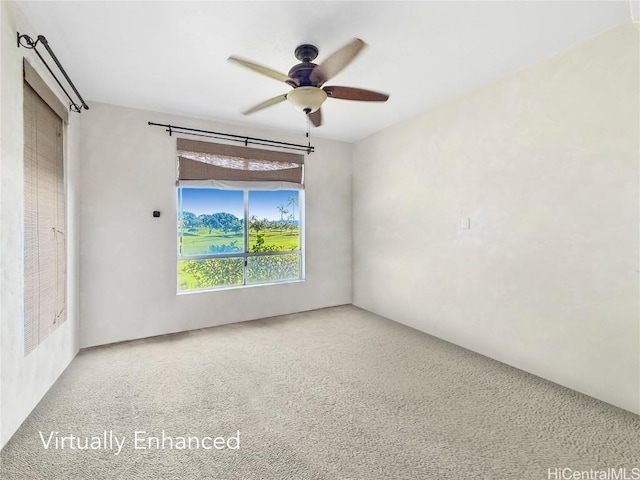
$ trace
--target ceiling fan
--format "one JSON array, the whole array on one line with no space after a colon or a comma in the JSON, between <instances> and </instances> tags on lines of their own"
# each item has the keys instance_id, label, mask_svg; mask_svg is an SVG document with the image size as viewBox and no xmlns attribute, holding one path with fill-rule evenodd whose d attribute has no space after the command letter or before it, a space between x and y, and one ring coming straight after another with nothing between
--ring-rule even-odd
<instances>
[{"instance_id":1,"label":"ceiling fan","mask_svg":"<svg viewBox=\"0 0 640 480\"><path fill-rule=\"evenodd\" d=\"M290 92L267 100L243 112L247 115L287 100L298 110L307 114L313 125L317 127L322 124L322 116L320 108L324 101L329 98L363 101L385 102L390 95L364 89L340 86L323 86L325 82L332 78L346 67L359 53L367 45L361 40L355 37L351 42L340 48L318 65L311 62L318 56L318 48L310 44L304 44L297 47L294 53L296 58L302 62L292 67L287 75L261 65L233 55L227 60L288 84L293 88Z\"/></svg>"}]
</instances>

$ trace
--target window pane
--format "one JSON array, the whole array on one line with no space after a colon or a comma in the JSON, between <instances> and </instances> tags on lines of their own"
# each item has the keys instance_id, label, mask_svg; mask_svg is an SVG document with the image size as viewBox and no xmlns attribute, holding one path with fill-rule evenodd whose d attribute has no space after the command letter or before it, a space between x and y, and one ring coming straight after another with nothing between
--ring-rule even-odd
<instances>
[{"instance_id":1,"label":"window pane","mask_svg":"<svg viewBox=\"0 0 640 480\"><path fill-rule=\"evenodd\" d=\"M300 254L285 254L283 255L270 255L247 257L247 283L250 284L300 279Z\"/></svg>"},{"instance_id":2,"label":"window pane","mask_svg":"<svg viewBox=\"0 0 640 480\"><path fill-rule=\"evenodd\" d=\"M244 195L242 191L201 188L178 188L179 202L181 197L181 212L179 206L178 231L178 241L179 253L183 256L244 252Z\"/></svg>"},{"instance_id":3,"label":"window pane","mask_svg":"<svg viewBox=\"0 0 640 480\"><path fill-rule=\"evenodd\" d=\"M243 259L234 257L230 258L178 261L178 289L183 290L200 289L239 285L243 285Z\"/></svg>"},{"instance_id":4,"label":"window pane","mask_svg":"<svg viewBox=\"0 0 640 480\"><path fill-rule=\"evenodd\" d=\"M299 219L299 191L293 190L280 190L276 191L249 191L249 252L274 251L291 251L300 250Z\"/></svg>"}]
</instances>

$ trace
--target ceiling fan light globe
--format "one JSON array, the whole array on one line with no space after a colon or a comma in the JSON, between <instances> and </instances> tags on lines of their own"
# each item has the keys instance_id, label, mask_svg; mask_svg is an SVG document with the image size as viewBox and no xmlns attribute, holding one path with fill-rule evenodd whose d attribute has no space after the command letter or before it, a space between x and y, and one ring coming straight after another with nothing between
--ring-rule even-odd
<instances>
[{"instance_id":1,"label":"ceiling fan light globe","mask_svg":"<svg viewBox=\"0 0 640 480\"><path fill-rule=\"evenodd\" d=\"M327 98L326 92L318 87L305 86L296 88L287 94L287 100L299 111L309 114L317 111L322 105Z\"/></svg>"}]
</instances>

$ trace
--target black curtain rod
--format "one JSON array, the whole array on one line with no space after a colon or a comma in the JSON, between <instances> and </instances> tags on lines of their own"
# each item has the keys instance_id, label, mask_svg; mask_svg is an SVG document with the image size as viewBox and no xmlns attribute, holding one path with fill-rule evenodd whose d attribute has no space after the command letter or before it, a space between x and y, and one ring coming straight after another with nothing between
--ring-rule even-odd
<instances>
[{"instance_id":1,"label":"black curtain rod","mask_svg":"<svg viewBox=\"0 0 640 480\"><path fill-rule=\"evenodd\" d=\"M43 35L39 35L34 43L32 38L25 34L21 35L18 31L17 36L17 45L25 48L34 50L37 55L65 94L71 103L69 106L70 110L80 114L83 106L86 110L90 109L78 91L59 61L51 48L47 40ZM78 105L69 94L40 53L36 48L39 42L43 44L45 48L68 83L71 87L81 103L81 105Z\"/></svg>"},{"instance_id":2,"label":"black curtain rod","mask_svg":"<svg viewBox=\"0 0 640 480\"><path fill-rule=\"evenodd\" d=\"M165 127L170 136L174 133L180 133L203 137L232 141L243 143L247 146L249 144L261 145L306 152L308 154L314 152L315 148L309 144L304 145L251 137L198 129L167 124L161 124L148 121L148 125L153 126Z\"/></svg>"}]
</instances>

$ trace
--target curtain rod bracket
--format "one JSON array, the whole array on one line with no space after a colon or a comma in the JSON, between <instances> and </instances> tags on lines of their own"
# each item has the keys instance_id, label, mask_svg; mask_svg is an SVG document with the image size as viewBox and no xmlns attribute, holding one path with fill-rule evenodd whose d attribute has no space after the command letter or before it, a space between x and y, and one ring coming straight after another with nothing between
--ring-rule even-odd
<instances>
[{"instance_id":1,"label":"curtain rod bracket","mask_svg":"<svg viewBox=\"0 0 640 480\"><path fill-rule=\"evenodd\" d=\"M36 46L39 40L38 39L35 43L29 35L23 34L22 36L18 31L17 33L17 46L19 47L21 46L28 49L34 49Z\"/></svg>"}]
</instances>

